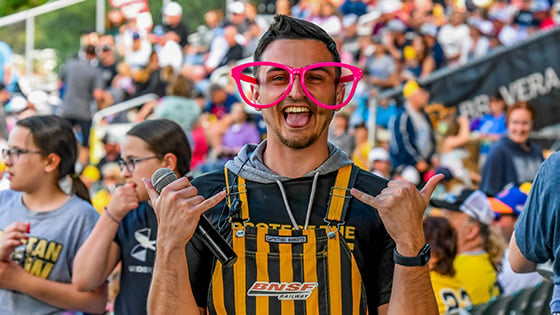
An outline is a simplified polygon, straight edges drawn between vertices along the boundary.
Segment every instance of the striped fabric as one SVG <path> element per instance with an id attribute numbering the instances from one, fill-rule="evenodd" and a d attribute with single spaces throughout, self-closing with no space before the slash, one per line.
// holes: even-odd
<path id="1" fill-rule="evenodd" d="M 351 314 L 367 314 L 367 309 L 365 291 L 356 262 L 351 252 L 335 226 L 329 228 L 298 230 L 271 229 L 257 226 L 244 226 L 244 235 L 240 236 L 232 229 L 233 248 L 238 255 L 237 263 L 230 267 L 224 267 L 217 261 L 213 274 L 209 297 L 208 310 L 209 314 L 330 314 L 334 315 Z M 337 222 L 343 222 L 345 190 L 349 182 L 351 167 L 340 169 L 334 188 L 327 217 Z M 239 189 L 240 197 L 245 199 L 241 208 L 248 207 L 245 194 Z M 245 187 L 243 178 L 238 177 L 238 187 Z M 248 218 L 248 209 L 242 209 L 244 219 Z M 337 232 L 331 239 L 326 235 L 329 231 Z M 342 201 L 332 201 L 339 197 Z"/>

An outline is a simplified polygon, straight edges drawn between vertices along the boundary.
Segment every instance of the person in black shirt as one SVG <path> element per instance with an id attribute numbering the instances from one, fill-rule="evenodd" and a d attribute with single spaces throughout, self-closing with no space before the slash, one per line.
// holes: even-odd
<path id="1" fill-rule="evenodd" d="M 184 48 L 186 44 L 187 46 L 189 32 L 187 26 L 182 20 L 183 8 L 176 2 L 169 2 L 165 7 L 163 11 L 164 17 L 164 22 L 163 29 L 165 33 L 172 32 L 176 33 L 180 38 L 179 45 Z"/>

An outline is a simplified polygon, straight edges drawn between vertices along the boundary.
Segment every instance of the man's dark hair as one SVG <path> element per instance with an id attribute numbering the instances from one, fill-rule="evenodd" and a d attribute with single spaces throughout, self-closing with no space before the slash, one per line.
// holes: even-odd
<path id="1" fill-rule="evenodd" d="M 285 39 L 311 39 L 323 42 L 331 53 L 333 57 L 333 61 L 337 62 L 341 61 L 340 56 L 333 39 L 320 27 L 310 22 L 303 20 L 294 18 L 284 15 L 277 15 L 267 31 L 263 35 L 260 40 L 254 53 L 254 61 L 261 61 L 261 56 L 270 43 L 276 40 Z"/>
<path id="2" fill-rule="evenodd" d="M 94 45 L 87 45 L 85 48 L 85 53 L 90 56 L 96 56 L 96 49 Z"/>

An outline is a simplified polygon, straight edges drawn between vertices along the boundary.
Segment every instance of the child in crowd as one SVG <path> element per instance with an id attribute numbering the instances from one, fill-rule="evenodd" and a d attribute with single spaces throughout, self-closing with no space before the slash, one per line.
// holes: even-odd
<path id="1" fill-rule="evenodd" d="M 34 116 L 18 121 L 10 134 L 7 148 L 2 149 L 11 188 L 0 192 L 0 226 L 2 236 L 0 244 L 0 314 L 61 314 L 68 310 L 102 313 L 106 302 L 106 291 L 103 281 L 82 292 L 78 291 L 71 283 L 74 256 L 93 228 L 98 217 L 97 213 L 89 203 L 88 190 L 79 178 L 74 169 L 78 153 L 78 146 L 70 124 L 60 117 L 54 116 Z M 71 189 L 66 190 L 68 183 L 71 179 Z"/>

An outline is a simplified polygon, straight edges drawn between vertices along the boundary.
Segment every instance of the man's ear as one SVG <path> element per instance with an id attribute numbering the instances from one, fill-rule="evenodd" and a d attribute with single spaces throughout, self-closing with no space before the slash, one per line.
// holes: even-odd
<path id="1" fill-rule="evenodd" d="M 464 227 L 465 229 L 465 233 L 466 239 L 471 240 L 479 236 L 480 232 L 480 227 L 478 223 L 476 222 L 469 221 L 469 223 Z"/>
<path id="2" fill-rule="evenodd" d="M 336 93 L 336 104 L 339 104 L 343 102 L 345 94 L 346 94 L 346 88 L 344 84 L 340 84 L 337 86 Z"/>

